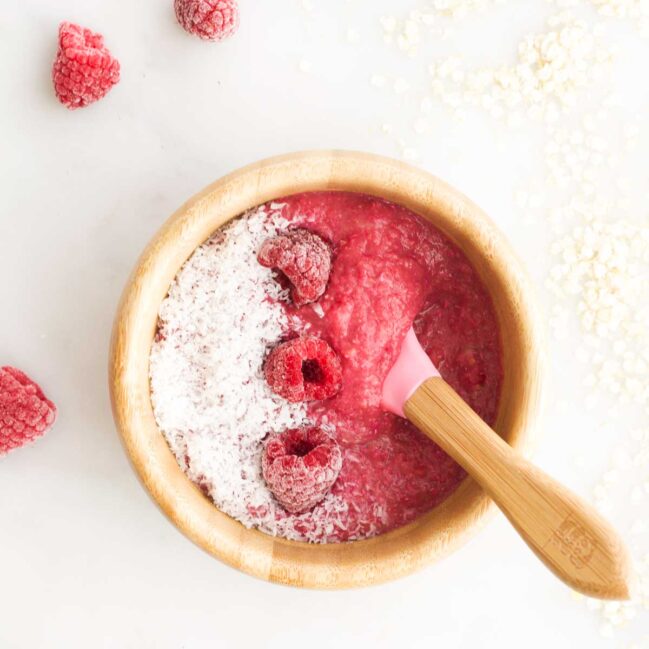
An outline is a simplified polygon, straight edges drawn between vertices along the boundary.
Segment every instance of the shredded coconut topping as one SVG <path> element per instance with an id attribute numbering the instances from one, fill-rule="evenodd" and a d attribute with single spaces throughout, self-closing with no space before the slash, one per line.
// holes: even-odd
<path id="1" fill-rule="evenodd" d="M 197 249 L 175 278 L 159 312 L 159 333 L 152 347 L 150 361 L 151 393 L 156 420 L 178 462 L 190 479 L 200 486 L 221 510 L 249 527 L 256 527 L 267 533 L 296 540 L 325 541 L 342 525 L 340 515 L 346 513 L 347 505 L 331 493 L 313 510 L 298 516 L 288 514 L 275 500 L 266 486 L 261 471 L 262 441 L 268 433 L 308 424 L 305 404 L 292 404 L 274 394 L 263 379 L 262 366 L 268 349 L 276 344 L 290 325 L 280 302 L 288 297 L 275 280 L 272 271 L 255 262 L 256 254 L 264 240 L 274 236 L 289 224 L 279 213 L 258 208 L 225 227 Z M 282 206 L 273 204 L 271 210 Z"/>

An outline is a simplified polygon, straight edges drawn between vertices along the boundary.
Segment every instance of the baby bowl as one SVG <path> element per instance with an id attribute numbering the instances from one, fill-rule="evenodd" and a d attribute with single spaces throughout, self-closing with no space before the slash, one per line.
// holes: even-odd
<path id="1" fill-rule="evenodd" d="M 115 319 L 110 356 L 110 388 L 115 421 L 130 460 L 146 489 L 170 520 L 192 541 L 218 559 L 242 571 L 273 582 L 302 587 L 341 588 L 374 584 L 408 574 L 453 552 L 482 527 L 495 506 L 471 477 L 467 477 L 452 495 L 439 506 L 405 526 L 372 539 L 336 544 L 311 544 L 285 540 L 246 527 L 220 511 L 183 473 L 156 424 L 150 399 L 149 358 L 159 307 L 180 267 L 216 229 L 251 208 L 278 197 L 313 190 L 339 190 L 371 194 L 402 205 L 432 222 L 460 247 L 476 269 L 492 297 L 502 335 L 504 380 L 495 430 L 511 445 L 524 451 L 533 434 L 539 406 L 541 363 L 539 328 L 526 277 L 515 255 L 492 221 L 472 202 L 437 177 L 397 161 L 363 153 L 340 151 L 316 151 L 285 155 L 260 161 L 220 179 L 184 204 L 162 227 L 143 252 L 125 288 Z"/>

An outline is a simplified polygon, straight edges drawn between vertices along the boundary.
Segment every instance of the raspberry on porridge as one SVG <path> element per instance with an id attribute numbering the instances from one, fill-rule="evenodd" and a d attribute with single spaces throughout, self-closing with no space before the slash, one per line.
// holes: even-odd
<path id="1" fill-rule="evenodd" d="M 341 388 L 342 373 L 340 361 L 335 351 L 322 339 L 312 336 L 304 336 L 289 340 L 272 349 L 264 365 L 264 374 L 269 385 L 274 392 L 291 402 L 325 400 L 335 395 Z"/>
<path id="2" fill-rule="evenodd" d="M 291 297 L 297 307 L 317 300 L 325 291 L 331 269 L 331 252 L 327 244 L 317 235 L 305 229 L 297 229 L 274 237 L 264 242 L 257 257 L 259 262 L 264 266 L 279 270 L 287 278 L 291 285 Z"/>
<path id="3" fill-rule="evenodd" d="M 288 512 L 299 513 L 309 510 L 322 500 L 335 482 L 342 468 L 342 455 L 338 444 L 320 428 L 310 427 L 308 428 L 288 430 L 270 437 L 265 444 L 262 457 L 262 470 L 265 481 L 274 496 Z"/>

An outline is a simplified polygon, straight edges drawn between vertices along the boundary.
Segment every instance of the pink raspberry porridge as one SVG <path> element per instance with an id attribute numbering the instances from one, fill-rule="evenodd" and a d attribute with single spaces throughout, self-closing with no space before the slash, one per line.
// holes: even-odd
<path id="1" fill-rule="evenodd" d="M 463 253 L 434 226 L 405 208 L 375 197 L 345 192 L 309 192 L 283 198 L 250 211 L 215 233 L 182 267 L 160 309 L 158 330 L 151 352 L 151 393 L 156 420 L 183 470 L 223 512 L 266 533 L 309 542 L 340 542 L 371 537 L 407 524 L 448 498 L 465 476 L 463 470 L 437 446 L 405 420 L 380 410 L 381 386 L 410 325 L 441 374 L 489 425 L 495 422 L 502 383 L 501 344 L 497 321 L 489 295 Z"/>

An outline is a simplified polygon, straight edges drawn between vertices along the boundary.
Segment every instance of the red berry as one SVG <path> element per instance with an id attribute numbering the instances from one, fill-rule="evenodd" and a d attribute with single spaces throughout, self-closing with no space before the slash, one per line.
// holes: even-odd
<path id="1" fill-rule="evenodd" d="M 270 239 L 264 242 L 258 254 L 258 260 L 260 264 L 266 267 L 278 269 L 286 276 L 292 285 L 291 297 L 297 307 L 317 300 L 325 291 L 331 270 L 331 250 L 325 241 L 316 234 L 304 229 L 296 229 Z"/>
<path id="2" fill-rule="evenodd" d="M 64 21 L 59 28 L 59 47 L 52 71 L 52 75 L 56 96 L 67 108 L 74 109 L 86 106 L 100 99 L 120 80 L 120 65 L 104 45 L 102 36 L 80 26 Z"/>
<path id="3" fill-rule="evenodd" d="M 268 487 L 280 504 L 290 513 L 300 513 L 312 508 L 324 498 L 337 479 L 342 466 L 342 453 L 336 441 L 319 428 L 312 427 L 303 429 L 292 429 L 270 437 L 264 447 L 262 458 L 262 471 Z"/>
<path id="4" fill-rule="evenodd" d="M 340 390 L 342 383 L 342 370 L 339 357 L 326 341 L 313 336 L 305 336 L 282 343 L 273 349 L 268 356 L 264 365 L 264 372 L 266 380 L 274 392 L 291 402 L 322 400 L 332 397 Z"/>
<path id="5" fill-rule="evenodd" d="M 180 25 L 188 32 L 205 40 L 216 41 L 224 40 L 235 33 L 239 24 L 239 8 L 236 0 L 174 0 L 174 6 L 177 19 Z"/>
<path id="6" fill-rule="evenodd" d="M 39 438 L 50 429 L 56 418 L 56 406 L 46 398 L 40 387 L 19 370 L 11 367 L 1 367 L 0 372 L 0 456 Z"/>

